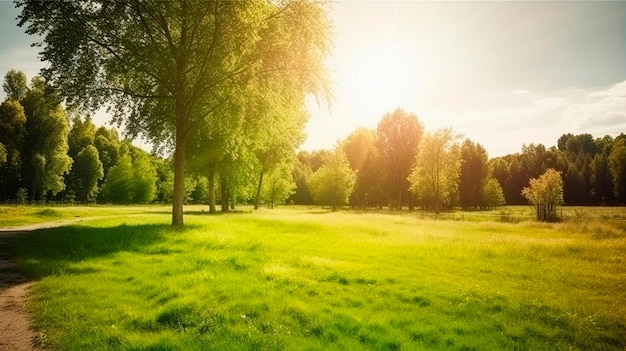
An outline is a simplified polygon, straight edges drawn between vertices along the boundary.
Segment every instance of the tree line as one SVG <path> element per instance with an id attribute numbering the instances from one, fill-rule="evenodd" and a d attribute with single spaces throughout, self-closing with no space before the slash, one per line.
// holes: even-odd
<path id="1" fill-rule="evenodd" d="M 557 145 L 547 148 L 541 144 L 522 145 L 521 152 L 500 157 L 489 158 L 485 149 L 480 143 L 467 139 L 463 140 L 450 129 L 446 129 L 425 133 L 424 127 L 415 114 L 398 109 L 383 117 L 375 130 L 360 127 L 338 144 L 335 151 L 321 150 L 310 152 L 300 151 L 293 173 L 297 188 L 290 200 L 297 204 L 323 203 L 330 205 L 329 200 L 316 199 L 316 190 L 309 181 L 320 167 L 336 152 L 343 153 L 348 161 L 355 178 L 353 191 L 341 202 L 357 208 L 374 207 L 406 208 L 411 210 L 417 207 L 437 211 L 459 207 L 466 209 L 486 209 L 506 203 L 516 205 L 528 204 L 528 198 L 521 193 L 528 186 L 531 179 L 537 178 L 550 169 L 559 173 L 563 180 L 564 201 L 565 205 L 626 205 L 626 137 L 623 133 L 616 137 L 607 136 L 595 138 L 589 134 L 564 134 L 557 140 Z"/>
<path id="2" fill-rule="evenodd" d="M 450 128 L 427 133 L 415 114 L 398 109 L 383 116 L 376 129 L 358 128 L 331 150 L 295 153 L 302 139 L 306 115 L 295 107 L 280 115 L 280 123 L 275 119 L 271 129 L 262 129 L 258 113 L 242 124 L 240 145 L 228 150 L 213 147 L 210 152 L 196 151 L 188 164 L 190 170 L 184 183 L 184 202 L 206 203 L 212 213 L 220 203 L 222 211 L 228 211 L 239 203 L 273 206 L 284 203 L 329 205 L 334 208 L 346 204 L 358 208 L 426 209 L 438 211 L 459 207 L 466 209 L 486 209 L 505 204 L 527 204 L 522 191 L 533 180 L 550 168 L 562 174 L 565 205 L 615 204 L 625 204 L 626 136 L 595 138 L 588 134 L 564 134 L 553 147 L 547 149 L 541 144 L 523 145 L 522 152 L 490 159 L 481 144 L 454 134 Z M 57 93 L 39 75 L 29 82 L 22 72 L 11 70 L 6 74 L 3 85 L 7 98 L 0 106 L 0 201 L 19 203 L 49 201 L 92 203 L 127 203 L 171 202 L 173 198 L 174 169 L 172 157 L 163 158 L 134 146 L 126 139 L 121 139 L 114 128 L 96 127 L 91 119 L 65 110 Z M 252 144 L 249 138 L 255 134 L 261 139 Z M 231 126 L 223 132 L 233 133 Z"/>
<path id="3" fill-rule="evenodd" d="M 158 202 L 171 203 L 173 198 L 174 166 L 172 157 L 164 158 L 134 146 L 129 139 L 121 139 L 115 128 L 96 127 L 90 117 L 82 117 L 74 112 L 69 112 L 62 106 L 60 96 L 38 75 L 29 82 L 24 73 L 12 70 L 5 75 L 3 86 L 6 96 L 0 107 L 0 201 L 11 203 L 38 203 L 54 201 L 70 203 L 111 203 L 122 204 Z M 295 155 L 296 141 L 302 139 L 303 118 L 295 118 L 305 116 L 301 112 L 284 123 L 280 135 L 269 135 L 264 149 L 240 147 L 237 162 L 221 160 L 220 167 L 208 167 L 209 175 L 203 166 L 207 159 L 216 160 L 215 154 L 203 155 L 189 164 L 194 167 L 185 180 L 184 194 L 186 203 L 207 203 L 214 212 L 217 199 L 223 204 L 222 209 L 226 211 L 238 202 L 266 203 L 270 206 L 283 202 L 296 186 L 291 179 L 291 161 Z M 265 175 L 265 182 L 255 182 L 258 174 Z"/>

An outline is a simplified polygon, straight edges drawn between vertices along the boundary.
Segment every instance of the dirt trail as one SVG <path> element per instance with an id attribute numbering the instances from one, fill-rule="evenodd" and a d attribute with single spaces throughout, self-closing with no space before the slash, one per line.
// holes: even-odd
<path id="1" fill-rule="evenodd" d="M 31 314 L 27 307 L 31 294 L 32 283 L 27 278 L 10 259 L 10 255 L 6 247 L 6 242 L 8 238 L 34 230 L 63 226 L 83 220 L 79 218 L 42 223 L 18 227 L 0 228 L 0 351 L 38 351 L 44 348 L 45 337 L 41 336 L 33 327 Z"/>

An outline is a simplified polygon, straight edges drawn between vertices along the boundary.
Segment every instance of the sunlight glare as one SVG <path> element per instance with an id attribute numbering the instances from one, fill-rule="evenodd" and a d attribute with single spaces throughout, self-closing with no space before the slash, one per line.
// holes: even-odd
<path id="1" fill-rule="evenodd" d="M 372 106 L 378 106 L 383 105 L 389 108 L 402 103 L 416 94 L 419 86 L 419 81 L 423 74 L 419 70 L 419 64 L 414 54 L 404 46 L 394 42 L 388 42 L 366 48 L 353 57 L 352 73 L 346 83 L 346 87 L 351 95 L 364 104 Z"/>

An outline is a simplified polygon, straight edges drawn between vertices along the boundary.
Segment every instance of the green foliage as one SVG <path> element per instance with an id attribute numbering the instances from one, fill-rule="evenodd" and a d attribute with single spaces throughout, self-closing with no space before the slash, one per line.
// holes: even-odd
<path id="1" fill-rule="evenodd" d="M 614 181 L 614 185 L 613 189 L 616 200 L 621 204 L 626 204 L 626 137 L 615 140 L 613 147 L 608 159 L 609 171 Z"/>
<path id="2" fill-rule="evenodd" d="M 380 167 L 380 156 L 377 147 L 377 136 L 375 131 L 363 128 L 358 128 L 343 141 L 342 148 L 346 155 L 353 171 L 355 171 L 356 177 L 355 189 L 350 199 L 350 204 L 355 206 L 362 207 L 371 206 L 377 204 L 380 200 L 381 187 L 377 182 L 382 174 Z"/>
<path id="3" fill-rule="evenodd" d="M 334 151 L 322 166 L 310 176 L 308 185 L 314 200 L 318 204 L 331 206 L 333 210 L 337 210 L 338 205 L 347 204 L 354 187 L 356 177 L 350 166 L 345 154 L 340 147 L 336 147 Z"/>
<path id="4" fill-rule="evenodd" d="M 563 182 L 560 173 L 553 169 L 549 169 L 537 179 L 531 178 L 529 181 L 530 186 L 523 189 L 522 194 L 531 204 L 536 205 L 542 204 L 551 205 L 559 205 L 563 204 Z"/>
<path id="5" fill-rule="evenodd" d="M 216 216 L 188 215 L 188 228 L 183 231 L 169 228 L 167 214 L 124 215 L 134 209 L 119 209 L 120 216 L 67 227 L 36 231 L 8 240 L 6 248 L 34 281 L 32 306 L 37 324 L 51 349 L 184 350 L 228 349 L 307 350 L 383 349 L 392 350 L 623 350 L 626 345 L 626 303 L 623 293 L 624 258 L 626 233 L 622 224 L 587 218 L 583 229 L 578 222 L 556 224 L 477 222 L 417 219 L 414 215 L 397 215 L 309 212 L 305 210 L 281 210 Z M 624 216 L 623 208 L 597 209 L 599 216 Z"/>
<path id="6" fill-rule="evenodd" d="M 75 116 L 72 120 L 72 127 L 67 137 L 69 150 L 68 151 L 69 157 L 75 158 L 78 153 L 89 145 L 94 145 L 94 141 L 96 132 L 96 128 L 90 117 L 86 117 L 84 122 L 80 116 Z"/>
<path id="7" fill-rule="evenodd" d="M 483 189 L 488 176 L 488 168 L 487 164 L 488 160 L 487 153 L 483 146 L 479 143 L 475 143 L 468 139 L 466 139 L 461 146 L 460 153 L 461 161 L 459 173 L 459 196 L 460 204 L 463 209 L 489 207 L 502 205 L 500 203 L 493 205 L 486 204 L 486 200 L 483 196 Z"/>
<path id="8" fill-rule="evenodd" d="M 98 189 L 98 181 L 104 177 L 104 173 L 102 165 L 99 159 L 99 155 L 97 149 L 92 145 L 88 145 L 77 154 L 72 170 L 72 172 L 77 180 L 76 194 L 79 200 L 84 201 L 90 201 L 94 200 Z"/>
<path id="9" fill-rule="evenodd" d="M 493 178 L 489 178 L 484 184 L 482 191 L 482 197 L 484 202 L 484 206 L 490 209 L 496 207 L 501 206 L 506 204 L 506 202 L 502 188 L 499 183 L 497 179 Z"/>
<path id="10" fill-rule="evenodd" d="M 284 204 L 287 198 L 294 193 L 296 186 L 291 173 L 290 164 L 284 164 L 277 167 L 265 177 L 263 184 L 262 195 L 263 201 L 270 208 L 274 208 L 275 205 Z"/>
<path id="11" fill-rule="evenodd" d="M 207 200 L 209 195 L 208 182 L 207 178 L 203 176 L 196 176 L 193 180 L 194 185 L 193 189 L 189 195 L 189 200 L 194 203 L 202 203 Z"/>
<path id="12" fill-rule="evenodd" d="M 9 100 L 20 101 L 25 98 L 28 89 L 27 78 L 23 72 L 12 69 L 6 73 L 2 87 L 6 95 L 6 99 Z"/>
<path id="13" fill-rule="evenodd" d="M 131 136 L 141 132 L 155 144 L 174 148 L 174 193 L 172 225 L 183 226 L 182 211 L 187 147 L 199 144 L 188 140 L 190 132 L 200 130 L 208 140 L 219 140 L 212 134 L 223 135 L 218 122 L 241 124 L 239 116 L 244 108 L 245 92 L 255 79 L 279 82 L 289 79 L 291 92 L 299 98 L 301 106 L 307 93 L 329 95 L 323 58 L 329 50 L 329 24 L 323 3 L 303 1 L 270 2 L 264 1 L 211 1 L 199 0 L 137 3 L 133 1 L 94 1 L 89 4 L 69 2 L 50 2 L 43 7 L 39 1 L 23 0 L 16 3 L 21 10 L 19 26 L 27 26 L 26 33 L 37 35 L 42 47 L 41 58 L 50 64 L 42 72 L 67 99 L 68 104 L 96 108 L 108 103 L 115 121 L 124 123 Z M 217 145 L 218 152 L 222 152 L 239 143 L 238 137 L 228 133 Z M 211 144 L 203 142 L 199 145 L 206 151 L 212 151 Z"/>
<path id="14" fill-rule="evenodd" d="M 382 162 L 380 166 L 382 169 L 382 177 L 385 181 L 383 188 L 391 195 L 390 201 L 396 208 L 400 209 L 404 203 L 403 199 L 409 199 L 408 191 L 409 187 L 408 177 L 416 158 L 417 150 L 417 146 L 420 142 L 424 131 L 424 127 L 415 114 L 407 112 L 399 108 L 392 113 L 387 113 L 378 124 L 376 132 L 377 136 L 378 148 Z M 413 206 L 412 202 L 409 202 L 409 208 Z"/>
<path id="15" fill-rule="evenodd" d="M 63 190 L 65 186 L 63 176 L 69 172 L 73 161 L 68 155 L 68 138 L 69 127 L 65 112 L 60 103 L 60 98 L 51 91 L 51 87 L 45 83 L 41 77 L 34 77 L 30 88 L 22 102 L 26 117 L 25 128 L 27 132 L 22 155 L 23 163 L 26 170 L 23 174 L 23 184 L 28 188 L 31 200 L 38 200 L 44 197 L 49 192 L 54 195 Z"/>
<path id="16" fill-rule="evenodd" d="M 98 186 L 104 178 L 104 169 L 100 159 L 98 150 L 94 145 L 96 130 L 95 126 L 89 116 L 84 120 L 79 116 L 75 116 L 72 120 L 72 127 L 67 137 L 68 143 L 68 155 L 74 160 L 73 165 L 69 173 L 65 178 L 66 190 L 66 197 L 72 200 L 76 199 L 80 201 L 94 201 L 98 191 Z"/>
<path id="17" fill-rule="evenodd" d="M 313 200 L 308 185 L 308 181 L 313 171 L 311 162 L 314 155 L 306 151 L 301 151 L 297 154 L 292 173 L 296 186 L 294 194 L 290 196 L 288 201 L 292 202 L 296 204 L 313 205 Z M 315 155 L 320 151 L 314 151 Z M 318 164 L 316 170 L 320 167 Z M 328 149 L 323 151 L 328 152 Z"/>
<path id="18" fill-rule="evenodd" d="M 149 203 L 155 198 L 156 192 L 156 186 L 157 176 L 156 171 L 148 153 L 143 150 L 136 147 L 131 147 L 132 167 L 134 185 L 133 186 L 133 203 Z"/>
<path id="19" fill-rule="evenodd" d="M 157 178 L 157 189 L 155 201 L 163 203 L 171 203 L 173 196 L 173 183 L 174 177 L 172 159 L 158 159 L 154 161 Z"/>
<path id="20" fill-rule="evenodd" d="M 134 175 L 132 163 L 130 156 L 127 154 L 123 154 L 118 163 L 110 169 L 101 190 L 105 201 L 113 203 L 124 204 L 132 203 L 134 198 Z"/>
<path id="21" fill-rule="evenodd" d="M 431 208 L 438 214 L 443 207 L 451 208 L 458 203 L 458 185 L 460 162 L 459 146 L 455 143 L 457 138 L 450 129 L 442 129 L 435 132 L 427 133 L 419 144 L 417 157 L 412 171 L 408 178 L 410 189 L 424 207 Z"/>
<path id="22" fill-rule="evenodd" d="M 563 204 L 563 181 L 560 173 L 553 169 L 549 169 L 537 179 L 531 178 L 529 182 L 531 186 L 523 188 L 521 194 L 532 204 L 536 206 L 537 220 L 544 221 L 553 221 L 557 220 L 556 206 Z"/>
<path id="23" fill-rule="evenodd" d="M 23 107 L 18 101 L 12 100 L 7 100 L 0 104 L 0 143 L 3 144 L 5 153 L 5 161 L 0 163 L 0 197 L 6 199 L 11 198 L 15 193 L 19 186 L 21 172 L 23 164 L 23 151 L 26 134 L 25 124 L 26 120 Z"/>
<path id="24" fill-rule="evenodd" d="M 117 164 L 119 160 L 120 141 L 117 132 L 113 129 L 108 129 L 104 127 L 101 127 L 96 130 L 94 137 L 94 145 L 98 150 L 100 159 L 103 165 L 104 174 L 106 176 L 110 168 Z"/>
<path id="25" fill-rule="evenodd" d="M 156 195 L 157 172 L 149 156 L 146 152 L 127 143 L 122 148 L 120 161 L 113 167 L 109 171 L 102 189 L 104 199 L 109 202 L 122 204 L 137 203 L 147 203 L 152 201 Z"/>

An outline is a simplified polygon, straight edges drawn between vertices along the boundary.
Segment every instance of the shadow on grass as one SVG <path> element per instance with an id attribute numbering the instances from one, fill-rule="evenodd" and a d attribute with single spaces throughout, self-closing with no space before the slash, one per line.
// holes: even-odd
<path id="1" fill-rule="evenodd" d="M 185 215 L 198 216 L 214 216 L 229 215 L 233 215 L 246 214 L 251 213 L 251 211 L 239 210 L 229 210 L 228 212 L 218 211 L 211 213 L 207 210 L 201 210 L 199 211 L 185 211 L 184 213 Z"/>
<path id="2" fill-rule="evenodd" d="M 230 210 L 227 212 L 219 211 L 219 210 L 214 213 L 210 213 L 208 209 L 206 210 L 184 211 L 184 216 L 214 216 L 231 215 L 248 214 L 253 211 L 247 210 Z M 158 215 L 169 214 L 165 212 L 151 211 L 146 212 L 146 214 L 156 214 Z"/>
<path id="3" fill-rule="evenodd" d="M 148 246 L 162 241 L 167 233 L 176 233 L 177 230 L 168 225 L 151 225 L 122 225 L 104 228 L 76 225 L 62 227 L 42 229 L 21 233 L 10 238 L 6 241 L 8 254 L 12 260 L 17 261 L 19 265 L 28 275 L 30 279 L 37 280 L 60 271 L 64 271 L 69 264 L 113 254 L 119 252 L 137 252 Z"/>

